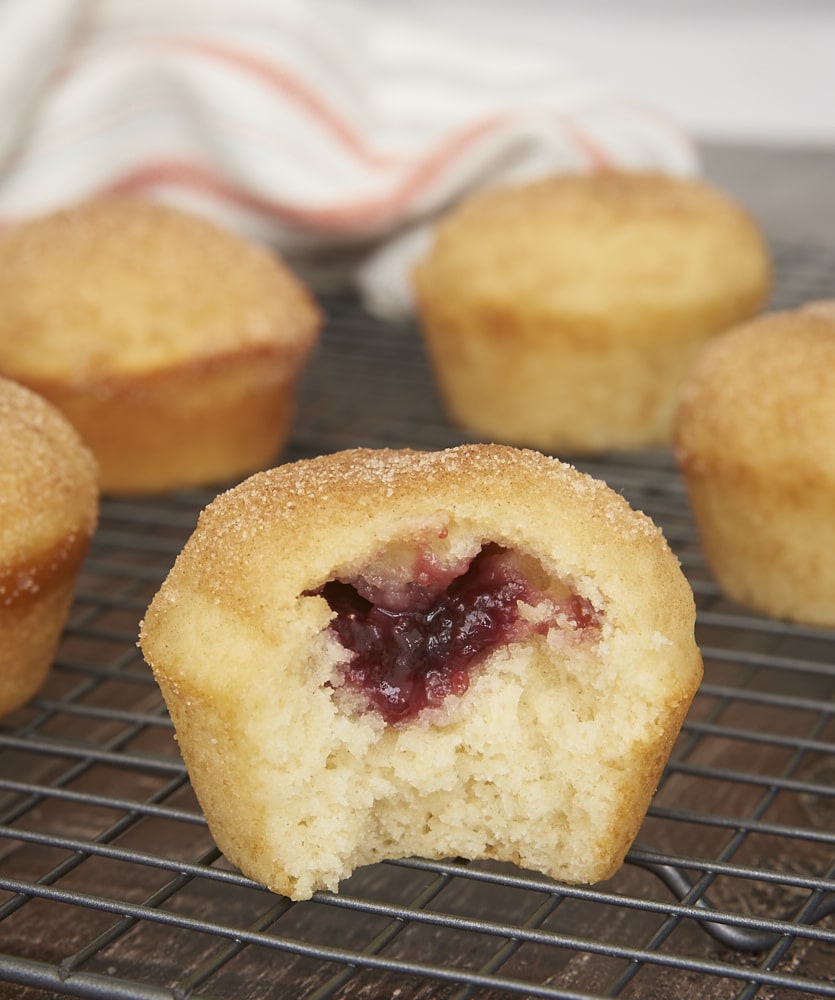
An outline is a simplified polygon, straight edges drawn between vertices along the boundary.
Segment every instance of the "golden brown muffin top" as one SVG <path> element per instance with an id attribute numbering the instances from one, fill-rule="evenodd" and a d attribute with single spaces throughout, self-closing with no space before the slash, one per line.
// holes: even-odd
<path id="1" fill-rule="evenodd" d="M 59 561 L 64 548 L 72 548 L 78 541 L 91 535 L 95 527 L 98 499 L 97 468 L 92 456 L 68 421 L 50 404 L 33 392 L 7 379 L 0 378 L 0 600 L 11 597 L 4 589 L 7 573 L 14 571 L 20 585 L 19 570 L 50 552 Z"/>
<path id="2" fill-rule="evenodd" d="M 802 490 L 804 476 L 835 482 L 835 301 L 810 303 L 796 310 L 769 314 L 742 325 L 717 338 L 705 348 L 683 388 L 676 423 L 676 450 L 682 461 L 766 469 L 772 477 L 792 478 Z"/>
<path id="3" fill-rule="evenodd" d="M 610 624 L 629 633 L 651 622 L 660 635 L 692 641 L 693 593 L 658 527 L 605 484 L 539 452 L 498 445 L 467 445 L 438 452 L 424 452 L 356 449 L 289 464 L 257 474 L 215 499 L 201 514 L 198 525 L 146 615 L 141 646 L 152 663 L 164 656 L 172 673 L 201 673 L 205 667 L 187 651 L 194 640 L 192 629 L 180 627 L 199 601 L 232 617 L 261 635 L 278 637 L 299 628 L 301 595 L 358 566 L 367 567 L 384 548 L 434 533 L 436 538 L 464 534 L 535 555 L 547 572 L 575 585 L 582 595 L 611 604 Z M 634 581 L 653 580 L 646 593 L 637 594 Z M 230 683 L 231 673 L 217 682 Z"/>
<path id="4" fill-rule="evenodd" d="M 274 254 L 185 212 L 133 198 L 106 197 L 23 222 L 0 234 L 0 372 L 23 378 L 65 378 L 81 382 L 117 372 L 139 373 L 197 360 L 209 359 L 242 349 L 278 345 L 286 349 L 290 360 L 305 354 L 318 331 L 319 313 L 309 294 Z"/>
<path id="5" fill-rule="evenodd" d="M 381 537 L 397 537 L 397 526 L 456 518 L 483 519 L 485 524 L 500 522 L 503 529 L 521 531 L 530 540 L 551 539 L 555 524 L 543 525 L 535 515 L 549 511 L 553 518 L 575 519 L 577 534 L 587 532 L 589 544 L 595 544 L 596 522 L 604 522 L 625 544 L 667 551 L 662 534 L 649 518 L 633 509 L 606 484 L 540 452 L 501 445 L 478 444 L 428 452 L 384 449 L 352 449 L 280 466 L 252 476 L 211 503 L 201 516 L 199 527 L 189 542 L 190 556 L 204 566 L 211 552 L 223 552 L 227 557 L 214 565 L 208 585 L 219 592 L 235 586 L 239 560 L 277 560 L 290 575 L 301 574 L 288 589 L 292 601 L 302 589 L 325 581 L 307 579 L 317 559 L 331 560 L 345 548 L 373 547 L 375 525 Z"/>
<path id="6" fill-rule="evenodd" d="M 433 249 L 417 267 L 415 277 L 419 298 L 448 299 L 453 303 L 559 312 L 593 317 L 609 315 L 613 311 L 702 308 L 730 300 L 739 316 L 739 299 L 749 302 L 743 314 L 759 307 L 770 284 L 770 262 L 761 235 L 749 215 L 728 196 L 700 181 L 650 173 L 606 171 L 592 174 L 566 174 L 519 186 L 493 188 L 466 200 L 439 224 Z"/>

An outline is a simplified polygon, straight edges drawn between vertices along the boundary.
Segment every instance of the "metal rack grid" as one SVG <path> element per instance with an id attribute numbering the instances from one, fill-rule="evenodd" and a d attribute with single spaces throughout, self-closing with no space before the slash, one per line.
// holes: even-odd
<path id="1" fill-rule="evenodd" d="M 666 451 L 581 463 L 655 518 L 679 555 L 696 593 L 706 675 L 640 835 L 620 873 L 603 885 L 573 889 L 505 865 L 412 859 L 370 866 L 344 883 L 341 893 L 294 904 L 259 887 L 228 866 L 214 847 L 188 782 L 158 690 L 136 647 L 137 622 L 212 493 L 194 491 L 152 500 L 107 501 L 52 675 L 38 699 L 0 723 L 0 997 L 217 998 L 370 998 L 631 997 L 776 998 L 835 994 L 835 633 L 761 619 L 722 599 L 703 563 L 681 483 Z M 463 440 L 441 415 L 418 337 L 411 325 L 388 329 L 342 300 L 329 303 L 329 327 L 305 380 L 288 460 L 359 444 L 437 448 Z M 775 307 L 832 295 L 835 254 L 806 246 L 777 248 Z"/>

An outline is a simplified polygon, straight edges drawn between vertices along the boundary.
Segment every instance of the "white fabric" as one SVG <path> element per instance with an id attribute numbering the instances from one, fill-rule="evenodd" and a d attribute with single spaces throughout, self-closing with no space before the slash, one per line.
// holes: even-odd
<path id="1" fill-rule="evenodd" d="M 560 60 L 466 37 L 455 37 L 349 0 L 0 0 L 0 225 L 102 192 L 137 192 L 201 213 L 247 236 L 272 244 L 313 281 L 349 278 L 359 287 L 373 310 L 395 316 L 410 308 L 408 273 L 415 255 L 426 243 L 426 223 L 463 195 L 484 185 L 528 179 L 556 171 L 618 166 L 691 174 L 699 168 L 691 141 L 665 115 L 594 85 Z"/>

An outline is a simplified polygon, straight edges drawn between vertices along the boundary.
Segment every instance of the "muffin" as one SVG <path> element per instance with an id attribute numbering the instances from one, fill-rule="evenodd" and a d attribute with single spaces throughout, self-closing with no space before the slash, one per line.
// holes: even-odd
<path id="1" fill-rule="evenodd" d="M 410 855 L 500 859 L 573 883 L 603 880 L 618 868 L 639 827 L 701 676 L 692 592 L 659 530 L 608 487 L 541 453 L 496 445 L 471 445 L 435 453 L 355 450 L 295 463 L 256 475 L 210 503 L 144 618 L 140 644 L 165 697 L 194 787 L 219 848 L 249 876 L 296 900 L 337 885 L 359 865 Z"/>
<path id="2" fill-rule="evenodd" d="M 73 596 L 76 579 L 96 524 L 98 508 L 97 470 L 92 456 L 66 419 L 42 398 L 12 381 L 0 378 L 0 715 L 22 706 L 38 691 L 48 674 Z"/>
<path id="3" fill-rule="evenodd" d="M 708 565 L 727 597 L 767 615 L 815 625 L 835 626 L 835 395 L 835 302 L 818 302 L 796 310 L 766 315 L 726 333 L 707 347 L 685 383 L 676 420 L 675 447 Z"/>
<path id="4" fill-rule="evenodd" d="M 286 440 L 298 375 L 316 339 L 321 317 L 309 294 L 274 255 L 189 214 L 136 198 L 102 198 L 15 225 L 0 236 L 0 372 L 31 387 L 62 410 L 94 453 L 100 466 L 102 490 L 112 493 L 151 492 L 235 479 L 272 463 Z"/>
<path id="5" fill-rule="evenodd" d="M 770 286 L 770 260 L 759 230 L 744 210 L 725 195 L 699 181 L 647 173 L 605 172 L 586 175 L 562 175 L 521 186 L 491 189 L 463 203 L 439 224 L 431 250 L 415 269 L 416 301 L 426 346 L 445 407 L 453 421 L 482 438 L 567 454 L 668 445 L 678 387 L 702 345 L 713 335 L 761 310 Z"/>

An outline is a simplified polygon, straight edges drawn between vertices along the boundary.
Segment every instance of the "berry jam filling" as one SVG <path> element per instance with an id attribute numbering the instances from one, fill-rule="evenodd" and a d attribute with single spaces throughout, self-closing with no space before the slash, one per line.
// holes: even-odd
<path id="1" fill-rule="evenodd" d="M 319 591 L 336 615 L 330 626 L 344 647 L 354 654 L 344 668 L 344 684 L 363 693 L 368 703 L 389 725 L 409 721 L 427 707 L 440 707 L 449 694 L 462 695 L 468 690 L 470 673 L 494 648 L 560 627 L 582 630 L 597 624 L 598 615 L 589 601 L 572 593 L 556 602 L 539 592 L 527 579 L 514 552 L 488 543 L 472 560 L 465 572 L 451 580 L 438 570 L 435 580 L 413 584 L 411 606 L 404 609 L 401 590 L 387 600 L 380 587 L 374 587 L 374 603 L 359 593 L 365 582 L 357 579 L 357 585 L 331 580 Z M 519 602 L 527 606 L 546 605 L 547 613 L 525 618 Z"/>

